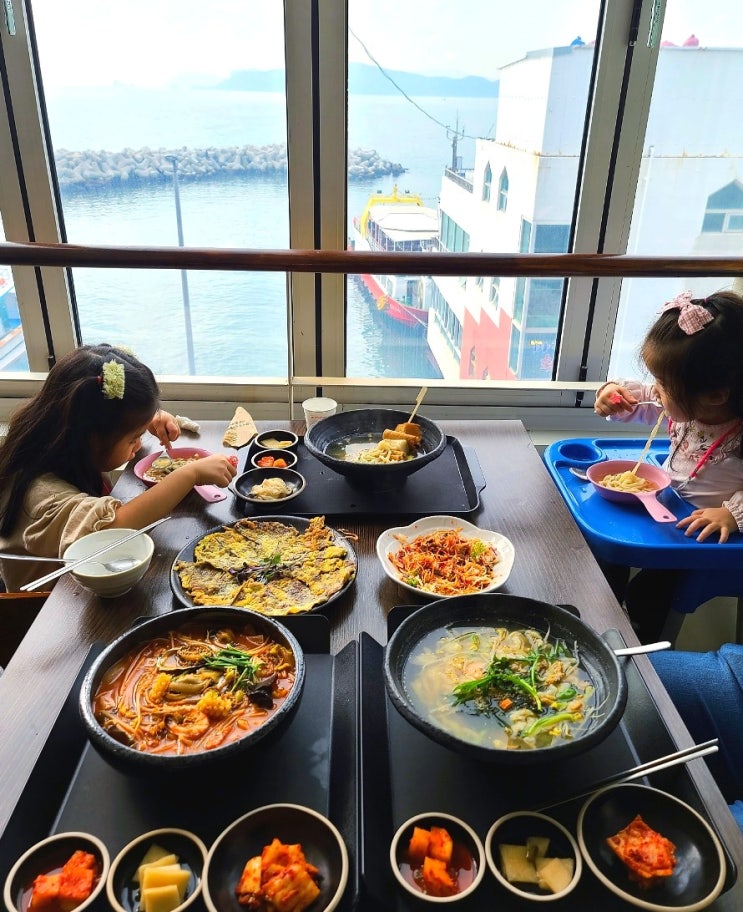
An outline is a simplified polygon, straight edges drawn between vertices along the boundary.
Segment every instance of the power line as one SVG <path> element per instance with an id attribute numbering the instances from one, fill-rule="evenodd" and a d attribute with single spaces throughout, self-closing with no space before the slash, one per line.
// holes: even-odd
<path id="1" fill-rule="evenodd" d="M 395 87 L 400 94 L 430 120 L 447 131 L 448 139 L 448 131 L 452 130 L 451 126 L 443 123 L 423 108 L 413 99 L 402 88 L 377 60 L 356 33 L 349 27 L 349 32 L 359 44 L 370 60 L 379 70 L 382 75 Z M 483 137 L 472 136 L 462 132 L 456 131 L 455 137 L 476 140 Z"/>

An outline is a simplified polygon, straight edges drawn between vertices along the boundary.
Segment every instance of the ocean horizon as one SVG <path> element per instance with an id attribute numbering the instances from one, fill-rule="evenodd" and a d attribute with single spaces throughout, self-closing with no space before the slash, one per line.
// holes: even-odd
<path id="1" fill-rule="evenodd" d="M 284 97 L 278 93 L 203 90 L 147 90 L 118 86 L 51 93 L 47 99 L 53 148 L 57 150 L 198 149 L 247 145 L 263 146 L 286 143 Z M 348 189 L 348 230 L 372 193 L 397 186 L 419 196 L 436 208 L 444 169 L 451 164 L 451 138 L 445 124 L 459 123 L 458 153 L 465 168 L 474 162 L 474 137 L 493 135 L 497 101 L 481 98 L 419 99 L 428 117 L 400 96 L 351 96 L 349 108 L 349 149 L 374 150 L 382 159 L 399 163 L 407 170 L 399 176 L 352 181 Z M 284 274 L 189 271 L 187 277 L 196 371 L 199 375 L 273 377 L 287 373 L 286 316 L 286 278 Z M 73 276 L 84 342 L 125 341 L 159 374 L 188 374 L 184 333 L 161 333 L 157 328 L 185 326 L 181 275 L 173 270 L 74 269 Z M 179 183 L 183 243 L 188 246 L 287 250 L 289 234 L 286 175 L 241 175 Z M 61 191 L 67 242 L 79 244 L 171 246 L 177 244 L 174 186 L 167 183 L 103 187 L 87 193 Z M 424 340 L 399 339 L 349 276 L 347 326 L 347 375 L 378 377 L 439 377 Z"/>

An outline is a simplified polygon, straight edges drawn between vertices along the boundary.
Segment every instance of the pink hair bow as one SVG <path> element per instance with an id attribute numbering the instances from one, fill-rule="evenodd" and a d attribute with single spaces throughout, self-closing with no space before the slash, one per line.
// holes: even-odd
<path id="1" fill-rule="evenodd" d="M 679 309 L 678 325 L 681 330 L 688 335 L 694 334 L 714 319 L 707 309 L 701 305 L 692 303 L 693 296 L 691 291 L 684 291 L 663 306 L 663 311 L 675 309 Z"/>

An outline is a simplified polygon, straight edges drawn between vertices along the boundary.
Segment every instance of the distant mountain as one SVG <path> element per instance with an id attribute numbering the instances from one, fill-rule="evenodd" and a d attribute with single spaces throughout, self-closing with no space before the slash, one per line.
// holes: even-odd
<path id="1" fill-rule="evenodd" d="M 499 83 L 482 77 L 470 76 L 459 78 L 440 76 L 430 76 L 394 70 L 386 70 L 387 78 L 377 67 L 365 64 L 351 63 L 349 67 L 349 93 L 360 95 L 397 95 L 401 91 L 412 96 L 463 97 L 498 97 Z M 233 72 L 227 79 L 215 84 L 216 89 L 261 92 L 284 92 L 284 72 L 280 70 L 241 70 Z"/>

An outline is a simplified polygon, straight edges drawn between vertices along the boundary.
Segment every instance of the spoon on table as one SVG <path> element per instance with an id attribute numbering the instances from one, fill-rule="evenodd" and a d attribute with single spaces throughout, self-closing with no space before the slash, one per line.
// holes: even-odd
<path id="1" fill-rule="evenodd" d="M 129 569 L 139 563 L 139 559 L 132 557 L 123 557 L 107 562 L 90 560 L 86 563 L 93 563 L 103 567 L 110 572 L 120 572 Z M 54 562 L 63 564 L 74 563 L 77 559 L 68 559 L 27 555 L 0 553 L 0 559 L 15 560 L 39 561 Z"/>
<path id="2" fill-rule="evenodd" d="M 619 648 L 613 650 L 616 656 L 625 656 L 649 653 L 669 649 L 672 644 L 668 641 L 659 641 L 659 642 Z"/>

